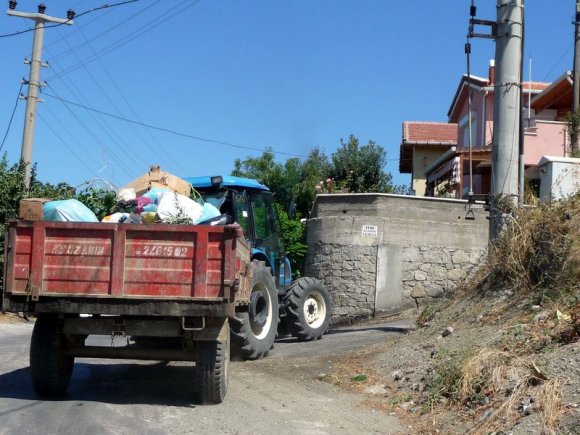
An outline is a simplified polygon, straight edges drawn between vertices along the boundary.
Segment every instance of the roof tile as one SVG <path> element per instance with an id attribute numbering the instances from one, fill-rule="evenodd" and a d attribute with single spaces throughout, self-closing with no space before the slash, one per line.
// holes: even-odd
<path id="1" fill-rule="evenodd" d="M 457 140 L 457 124 L 453 123 L 425 122 L 407 121 L 403 123 L 403 142 L 426 143 L 441 143 L 456 144 Z"/>

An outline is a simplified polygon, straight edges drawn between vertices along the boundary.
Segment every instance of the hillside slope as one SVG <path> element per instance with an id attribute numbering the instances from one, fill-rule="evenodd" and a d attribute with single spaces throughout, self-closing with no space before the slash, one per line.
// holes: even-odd
<path id="1" fill-rule="evenodd" d="M 417 330 L 354 355 L 337 367 L 330 380 L 349 389 L 359 391 L 370 406 L 393 412 L 406 421 L 409 433 L 580 433 L 580 196 L 566 201 L 516 212 L 504 236 L 491 251 L 489 261 L 481 267 L 476 278 L 457 291 L 453 297 L 423 311 L 417 319 Z"/>

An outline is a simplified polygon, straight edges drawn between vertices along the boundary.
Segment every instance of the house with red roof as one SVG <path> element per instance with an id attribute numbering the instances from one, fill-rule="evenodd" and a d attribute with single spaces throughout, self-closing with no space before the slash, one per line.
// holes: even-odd
<path id="1" fill-rule="evenodd" d="M 426 169 L 430 166 L 443 155 L 450 150 L 455 151 L 457 143 L 457 125 L 452 123 L 428 122 L 421 122 L 405 121 L 402 126 L 402 142 L 400 147 L 399 170 L 402 173 L 410 173 L 412 180 L 411 188 L 417 196 L 423 196 L 426 189 Z"/>
<path id="2" fill-rule="evenodd" d="M 403 135 L 400 147 L 400 173 L 411 173 L 416 195 L 458 198 L 465 198 L 470 190 L 475 194 L 485 195 L 491 192 L 492 180 L 491 176 L 493 127 L 495 66 L 491 61 L 488 77 L 471 76 L 463 75 L 456 90 L 447 114 L 449 129 L 456 130 L 453 138 L 449 132 L 448 143 L 456 142 L 447 146 L 436 145 L 441 138 L 435 132 L 431 138 L 426 129 L 422 138 L 423 148 L 430 149 L 431 155 L 439 155 L 425 164 L 424 154 L 409 151 L 409 133 L 405 132 L 408 122 L 403 122 Z M 571 109 L 572 83 L 570 73 L 566 73 L 553 83 L 533 82 L 523 82 L 524 124 L 524 154 L 525 176 L 529 181 L 539 178 L 539 163 L 544 155 L 565 157 L 569 155 L 570 147 L 567 125 L 563 118 Z M 471 149 L 469 143 L 468 95 L 471 93 Z M 410 123 L 414 124 L 435 124 L 433 123 Z"/>

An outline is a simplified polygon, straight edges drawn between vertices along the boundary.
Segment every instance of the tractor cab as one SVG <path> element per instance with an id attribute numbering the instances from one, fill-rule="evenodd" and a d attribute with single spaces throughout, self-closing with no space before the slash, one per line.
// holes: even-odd
<path id="1" fill-rule="evenodd" d="M 244 229 L 245 235 L 252 247 L 252 257 L 257 260 L 262 261 L 270 268 L 279 292 L 283 292 L 291 283 L 291 272 L 290 263 L 285 254 L 281 227 L 272 194 L 267 187 L 255 180 L 246 178 L 231 176 L 206 176 L 185 178 L 202 197 L 204 201 L 214 205 L 222 213 L 221 222 L 231 223 L 236 222 Z"/>

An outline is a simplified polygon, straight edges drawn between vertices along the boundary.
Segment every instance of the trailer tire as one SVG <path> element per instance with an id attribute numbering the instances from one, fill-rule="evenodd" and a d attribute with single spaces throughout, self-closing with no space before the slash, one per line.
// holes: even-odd
<path id="1" fill-rule="evenodd" d="M 263 261 L 253 260 L 252 266 L 253 271 L 252 290 L 250 297 L 250 307 L 248 312 L 236 313 L 234 317 L 230 319 L 230 326 L 232 334 L 232 346 L 235 354 L 245 360 L 254 360 L 264 357 L 273 346 L 277 331 L 279 314 L 277 289 L 269 267 Z"/>
<path id="2" fill-rule="evenodd" d="M 221 403 L 225 398 L 228 386 L 228 379 L 230 348 L 230 344 L 229 329 L 226 341 L 201 341 L 197 343 L 197 349 L 194 384 L 194 398 L 196 403 L 209 405 Z"/>
<path id="3" fill-rule="evenodd" d="M 303 277 L 296 280 L 288 289 L 284 297 L 284 303 L 286 314 L 286 323 L 289 330 L 294 337 L 301 341 L 320 339 L 327 330 L 330 322 L 331 312 L 331 299 L 327 290 L 319 280 L 308 277 Z"/>
<path id="4" fill-rule="evenodd" d="M 64 395 L 69 384 L 73 369 L 74 361 L 74 357 L 64 355 L 67 344 L 65 335 L 57 332 L 58 319 L 54 316 L 44 314 L 40 314 L 35 323 L 31 339 L 30 356 L 30 366 L 33 385 L 35 390 L 40 396 L 49 397 L 56 397 Z"/>

